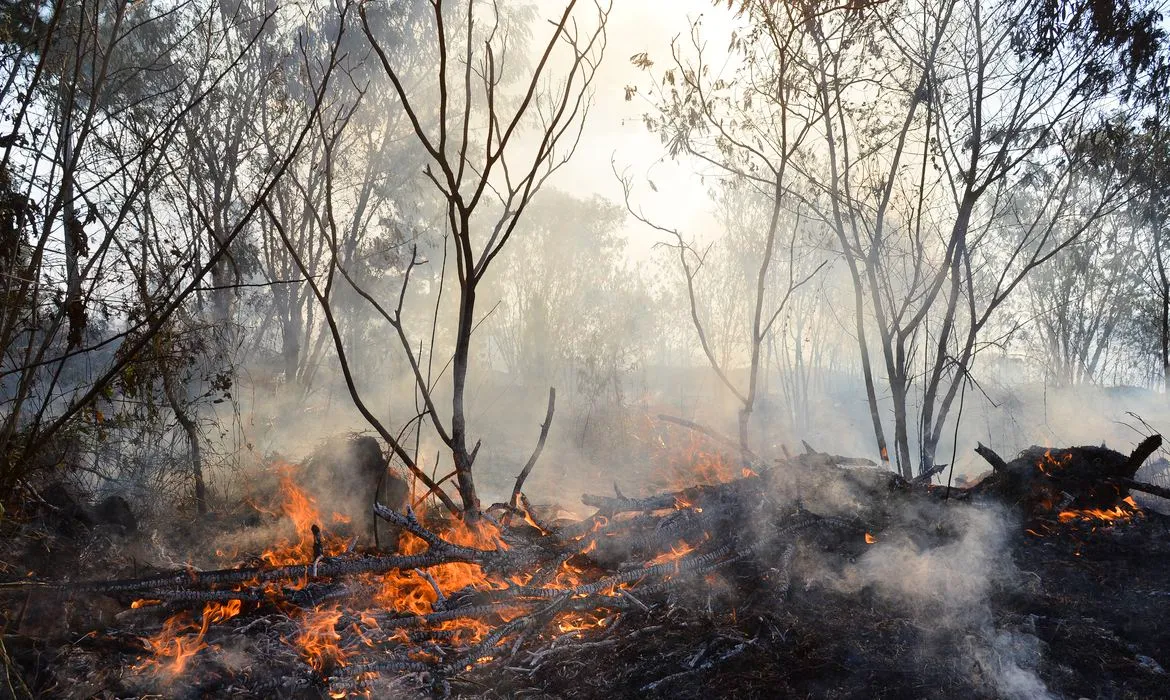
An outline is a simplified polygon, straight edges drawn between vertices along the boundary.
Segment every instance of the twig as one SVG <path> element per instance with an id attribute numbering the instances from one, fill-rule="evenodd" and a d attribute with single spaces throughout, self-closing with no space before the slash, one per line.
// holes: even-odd
<path id="1" fill-rule="evenodd" d="M 1110 481 L 1116 484 L 1134 490 L 1139 491 L 1163 498 L 1170 499 L 1170 489 L 1126 478 L 1115 478 Z"/>
<path id="2" fill-rule="evenodd" d="M 550 386 L 548 402 L 545 420 L 542 424 L 537 444 L 532 454 L 516 479 L 509 503 L 514 508 L 518 507 L 521 490 L 524 483 L 543 450 L 554 415 L 556 390 Z M 511 515 L 510 511 L 504 518 L 505 525 L 509 524 Z"/>
<path id="3" fill-rule="evenodd" d="M 979 442 L 974 451 L 985 459 L 992 467 L 997 472 L 1004 472 L 1008 470 L 1008 465 L 995 451 L 990 448 L 985 446 Z"/>
<path id="4" fill-rule="evenodd" d="M 427 571 L 423 569 L 414 569 L 415 573 L 424 578 L 429 583 L 436 594 L 437 599 L 433 606 L 434 610 L 441 610 L 446 602 L 446 598 L 434 577 Z"/>

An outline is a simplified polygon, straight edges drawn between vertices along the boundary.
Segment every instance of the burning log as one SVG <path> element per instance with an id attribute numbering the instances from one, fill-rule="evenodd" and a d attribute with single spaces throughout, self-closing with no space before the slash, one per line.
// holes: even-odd
<path id="1" fill-rule="evenodd" d="M 1009 463 L 989 448 L 980 444 L 976 450 L 993 468 L 993 474 L 971 489 L 973 495 L 993 498 L 1020 506 L 1027 514 L 1040 516 L 1058 514 L 1065 520 L 1075 517 L 1064 513 L 1093 512 L 1105 513 L 1114 508 L 1127 509 L 1128 489 L 1148 486 L 1132 480 L 1134 475 L 1148 457 L 1161 446 L 1162 439 L 1159 434 L 1144 439 L 1128 456 L 1105 447 L 1088 446 L 1059 449 L 1031 447 Z"/>

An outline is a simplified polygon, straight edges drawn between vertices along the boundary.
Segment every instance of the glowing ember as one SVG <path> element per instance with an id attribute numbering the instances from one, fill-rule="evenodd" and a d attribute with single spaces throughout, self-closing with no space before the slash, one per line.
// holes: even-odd
<path id="1" fill-rule="evenodd" d="M 867 544 L 874 544 L 877 540 L 875 536 L 868 532 L 865 532 L 865 540 Z"/>
<path id="2" fill-rule="evenodd" d="M 140 599 L 132 602 L 130 607 L 133 609 L 137 609 L 149 606 L 152 606 L 161 604 L 161 600 L 151 599 Z"/>
<path id="3" fill-rule="evenodd" d="M 645 564 L 646 568 L 664 563 L 672 562 L 676 562 L 683 557 L 694 551 L 695 547 L 684 542 L 679 545 L 672 545 L 671 551 L 659 555 Z"/>

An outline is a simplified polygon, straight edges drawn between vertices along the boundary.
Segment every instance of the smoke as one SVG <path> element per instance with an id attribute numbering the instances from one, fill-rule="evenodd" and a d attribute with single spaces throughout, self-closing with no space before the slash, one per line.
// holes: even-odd
<path id="1" fill-rule="evenodd" d="M 990 686 L 998 696 L 1009 698 L 1052 698 L 1037 672 L 1041 657 L 1040 642 L 1025 625 L 1010 625 L 997 621 L 991 610 L 993 597 L 1027 584 L 1010 555 L 1010 533 L 1019 526 L 1008 513 L 997 507 L 953 503 L 921 505 L 898 515 L 898 520 L 854 563 L 846 567 L 838 582 L 841 592 L 855 596 L 868 589 L 879 600 L 906 615 L 925 633 L 921 655 L 969 677 L 976 687 Z"/>

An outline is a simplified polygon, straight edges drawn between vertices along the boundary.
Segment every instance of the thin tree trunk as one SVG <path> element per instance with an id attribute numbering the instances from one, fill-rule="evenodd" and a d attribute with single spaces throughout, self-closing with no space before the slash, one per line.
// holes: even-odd
<path id="1" fill-rule="evenodd" d="M 468 269 L 468 277 L 461 281 L 461 296 L 455 348 L 452 367 L 453 373 L 452 419 L 451 432 L 453 457 L 457 473 L 456 477 L 464 514 L 474 519 L 481 509 L 472 474 L 473 458 L 468 450 L 467 441 L 465 405 L 465 388 L 468 369 L 470 344 L 476 295 L 475 284 Z"/>
<path id="2" fill-rule="evenodd" d="M 169 404 L 186 436 L 189 444 L 189 452 L 194 483 L 194 492 L 197 511 L 200 515 L 206 514 L 206 491 L 202 467 L 202 456 L 199 432 L 196 424 L 187 412 L 174 385 L 174 380 L 170 372 L 164 368 L 163 375 L 164 392 Z"/>
<path id="3" fill-rule="evenodd" d="M 1159 288 L 1161 299 L 1161 317 L 1160 348 L 1164 389 L 1170 395 L 1170 281 L 1163 256 L 1161 230 L 1154 234 L 1155 255 L 1159 276 Z"/>
<path id="4" fill-rule="evenodd" d="M 67 340 L 69 348 L 80 347 L 86 322 L 81 292 L 79 258 L 85 247 L 85 236 L 82 223 L 76 215 L 74 197 L 74 168 L 72 124 L 72 116 L 66 111 L 63 115 L 60 135 L 62 142 L 62 187 L 65 261 L 67 282 L 66 286 L 65 307 L 68 323 L 68 331 Z"/>

